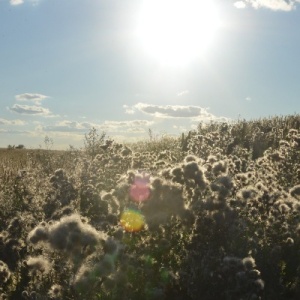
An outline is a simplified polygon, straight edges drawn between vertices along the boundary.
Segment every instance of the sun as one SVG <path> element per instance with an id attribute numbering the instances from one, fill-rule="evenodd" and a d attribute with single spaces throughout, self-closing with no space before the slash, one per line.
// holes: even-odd
<path id="1" fill-rule="evenodd" d="M 138 37 L 147 53 L 163 64 L 170 65 L 184 65 L 192 61 L 197 57 L 205 55 L 215 36 L 220 25 L 220 20 L 217 8 L 211 0 L 144 0 L 141 9 L 138 21 L 137 31 Z"/>

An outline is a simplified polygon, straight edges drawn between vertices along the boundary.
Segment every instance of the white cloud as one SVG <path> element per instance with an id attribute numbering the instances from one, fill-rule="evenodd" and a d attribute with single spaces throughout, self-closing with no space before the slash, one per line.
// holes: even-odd
<path id="1" fill-rule="evenodd" d="M 47 116 L 50 115 L 50 111 L 49 109 L 38 106 L 34 106 L 24 105 L 14 104 L 9 110 L 20 114 L 37 115 Z"/>
<path id="2" fill-rule="evenodd" d="M 80 122 L 64 120 L 65 121 L 57 122 L 58 126 L 62 126 L 70 128 L 85 129 L 91 128 L 94 124 L 87 122 Z"/>
<path id="3" fill-rule="evenodd" d="M 215 122 L 228 123 L 232 121 L 232 119 L 225 117 L 222 116 L 220 117 L 214 115 L 209 113 L 205 114 L 207 115 L 203 115 L 199 117 L 195 118 L 192 119 L 193 122 L 200 123 L 200 122 L 204 123 Z"/>
<path id="4" fill-rule="evenodd" d="M 189 93 L 189 91 L 187 90 L 183 90 L 185 91 L 182 91 L 178 93 L 177 94 L 178 98 L 179 97 L 183 96 Z"/>
<path id="5" fill-rule="evenodd" d="M 124 110 L 125 108 L 125 113 L 128 114 L 134 114 L 134 109 L 131 108 L 127 105 L 123 105 Z"/>
<path id="6" fill-rule="evenodd" d="M 43 131 L 52 132 L 70 132 L 85 133 L 89 131 L 93 127 L 99 130 L 106 132 L 131 133 L 138 133 L 145 132 L 145 128 L 150 126 L 154 123 L 152 121 L 142 120 L 118 121 L 105 121 L 100 124 L 91 123 L 87 122 L 76 122 L 66 120 L 58 122 L 54 125 L 48 126 L 42 126 L 38 127 Z"/>
<path id="7" fill-rule="evenodd" d="M 300 2 L 299 0 L 244 0 L 242 1 L 235 1 L 234 6 L 238 8 L 243 8 L 248 4 L 254 8 L 256 9 L 263 8 L 267 8 L 276 11 L 290 11 L 296 8 L 296 3 Z"/>
<path id="8" fill-rule="evenodd" d="M 11 0 L 9 1 L 11 5 L 15 6 L 20 5 L 25 3 L 25 0 Z M 38 4 L 40 0 L 27 0 L 27 2 L 32 2 L 30 3 L 34 6 Z"/>
<path id="9" fill-rule="evenodd" d="M 132 127 L 130 128 L 136 127 L 138 127 L 136 128 L 150 126 L 154 123 L 152 121 L 142 120 L 131 120 L 127 121 L 106 121 L 102 124 L 101 125 L 102 128 L 113 129 L 128 127 Z"/>
<path id="10" fill-rule="evenodd" d="M 0 134 L 9 134 L 9 135 L 14 134 L 18 134 L 27 135 L 31 133 L 28 131 L 12 130 L 10 130 L 2 129 L 0 127 Z"/>
<path id="11" fill-rule="evenodd" d="M 252 100 L 251 97 L 247 96 L 249 97 L 246 97 L 246 101 L 251 101 Z"/>
<path id="12" fill-rule="evenodd" d="M 173 125 L 172 127 L 180 132 L 184 132 L 187 131 L 187 128 L 184 126 Z"/>
<path id="13" fill-rule="evenodd" d="M 193 122 L 208 122 L 212 121 L 221 122 L 225 122 L 229 121 L 229 118 L 223 117 L 218 117 L 208 112 L 208 109 L 197 106 L 170 105 L 160 106 L 162 105 L 155 105 L 143 103 L 138 103 L 131 108 L 132 110 L 138 111 L 151 116 L 163 119 L 171 119 L 175 118 L 180 119 L 187 119 Z"/>
<path id="14" fill-rule="evenodd" d="M 101 128 L 104 132 L 113 133 L 123 133 L 127 135 L 127 134 L 132 133 L 130 134 L 145 133 L 146 129 L 153 125 L 154 121 L 140 120 L 129 120 L 127 121 L 106 121 L 100 125 L 100 130 Z"/>
<path id="15" fill-rule="evenodd" d="M 65 120 L 58 122 L 54 125 L 50 126 L 46 126 L 42 127 L 43 132 L 44 131 L 63 132 L 86 132 L 93 127 L 98 127 L 98 125 L 96 124 L 91 123 L 87 122 L 78 122 L 72 121 Z"/>
<path id="16" fill-rule="evenodd" d="M 0 125 L 16 125 L 21 126 L 19 125 L 24 125 L 27 123 L 21 120 L 9 120 L 1 118 L 0 119 Z"/>
<path id="17" fill-rule="evenodd" d="M 24 3 L 24 0 L 10 0 L 10 4 L 14 6 L 19 5 Z"/>
<path id="18" fill-rule="evenodd" d="M 246 3 L 243 1 L 236 1 L 234 4 L 235 7 L 241 9 L 245 8 L 246 7 Z"/>
<path id="19" fill-rule="evenodd" d="M 22 94 L 16 95 L 15 98 L 18 101 L 28 101 L 33 102 L 37 105 L 41 105 L 42 100 L 43 100 L 50 97 L 41 94 L 33 93 L 24 93 Z"/>
<path id="20" fill-rule="evenodd" d="M 166 106 L 155 105 L 143 103 L 137 103 L 137 104 L 133 106 L 133 108 L 144 113 L 155 117 L 166 118 L 190 118 L 199 117 L 206 114 L 207 113 L 206 109 L 198 106 L 192 106 L 170 105 L 164 105 Z"/>

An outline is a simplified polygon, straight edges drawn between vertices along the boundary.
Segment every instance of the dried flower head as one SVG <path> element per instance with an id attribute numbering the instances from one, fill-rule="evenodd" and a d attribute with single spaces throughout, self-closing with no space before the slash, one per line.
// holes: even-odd
<path id="1" fill-rule="evenodd" d="M 42 256 L 37 256 L 39 257 L 30 257 L 26 260 L 26 264 L 29 268 L 31 272 L 39 272 L 47 274 L 50 270 L 51 268 L 51 264 L 48 259 Z"/>
<path id="2" fill-rule="evenodd" d="M 247 257 L 243 259 L 242 262 L 244 266 L 246 269 L 247 270 L 249 271 L 255 268 L 256 264 L 255 266 L 255 259 L 254 261 L 253 257 Z"/>
<path id="3" fill-rule="evenodd" d="M 47 242 L 50 247 L 57 250 L 62 250 L 70 253 L 70 254 L 88 246 L 93 247 L 102 239 L 102 240 L 106 239 L 106 235 L 103 233 L 98 231 L 90 225 L 81 221 L 80 215 L 76 214 L 71 215 L 63 217 L 58 221 L 47 227 L 39 226 L 29 233 L 28 240 L 32 243 L 37 243 L 41 241 Z"/>
<path id="4" fill-rule="evenodd" d="M 3 283 L 7 282 L 11 275 L 10 271 L 6 263 L 1 260 L 0 261 L 0 282 Z"/>
<path id="5" fill-rule="evenodd" d="M 61 285 L 57 284 L 53 284 L 55 285 L 52 285 L 48 293 L 49 298 L 52 300 L 57 300 L 62 299 L 62 293 L 63 289 Z"/>
<path id="6" fill-rule="evenodd" d="M 300 200 L 300 184 L 298 185 L 297 185 L 290 189 L 290 192 L 291 196 L 292 196 Z"/>

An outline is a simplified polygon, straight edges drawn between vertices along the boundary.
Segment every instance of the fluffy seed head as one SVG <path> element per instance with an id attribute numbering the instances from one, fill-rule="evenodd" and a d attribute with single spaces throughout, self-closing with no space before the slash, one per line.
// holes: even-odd
<path id="1" fill-rule="evenodd" d="M 48 228 L 42 225 L 39 225 L 30 232 L 28 236 L 28 241 L 32 243 L 33 244 L 37 244 L 38 242 L 45 241 L 48 239 Z"/>
<path id="2" fill-rule="evenodd" d="M 35 272 L 38 271 L 42 273 L 47 273 L 50 271 L 51 267 L 51 263 L 46 258 L 42 256 L 37 256 L 39 257 L 29 257 L 27 261 L 26 262 L 27 266 L 29 267 L 31 271 Z"/>
<path id="3" fill-rule="evenodd" d="M 247 257 L 243 259 L 242 262 L 244 266 L 247 270 L 251 270 L 255 268 L 255 260 L 251 257 Z"/>
<path id="4" fill-rule="evenodd" d="M 98 231 L 94 228 L 85 222 L 82 222 L 79 214 L 72 214 L 74 215 L 66 216 L 62 217 L 59 221 L 55 222 L 50 225 L 46 226 L 39 226 L 30 232 L 28 238 L 29 242 L 35 244 L 41 241 L 47 242 L 50 247 L 56 250 L 60 250 L 65 251 L 71 254 L 87 246 L 94 247 L 101 240 L 105 240 L 107 236 L 103 233 Z"/>
<path id="5" fill-rule="evenodd" d="M 6 283 L 9 278 L 10 278 L 11 274 L 9 269 L 6 263 L 0 260 L 0 282 Z"/>
<path id="6" fill-rule="evenodd" d="M 290 191 L 291 196 L 292 196 L 300 200 L 300 185 L 297 185 L 293 187 Z"/>

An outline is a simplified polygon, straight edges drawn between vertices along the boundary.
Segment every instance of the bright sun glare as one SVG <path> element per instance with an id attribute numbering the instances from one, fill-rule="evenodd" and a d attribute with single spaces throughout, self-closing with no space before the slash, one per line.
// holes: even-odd
<path id="1" fill-rule="evenodd" d="M 220 21 L 217 9 L 210 0 L 205 1 L 201 0 L 145 0 L 140 13 L 138 25 L 138 35 L 148 54 L 152 56 L 161 63 L 167 65 L 184 65 L 190 62 L 196 57 L 203 56 L 208 49 L 215 35 L 217 30 L 220 25 Z"/>

